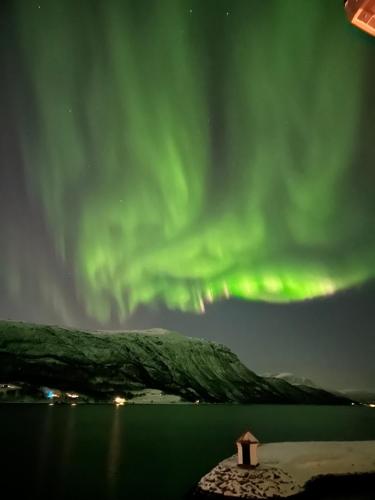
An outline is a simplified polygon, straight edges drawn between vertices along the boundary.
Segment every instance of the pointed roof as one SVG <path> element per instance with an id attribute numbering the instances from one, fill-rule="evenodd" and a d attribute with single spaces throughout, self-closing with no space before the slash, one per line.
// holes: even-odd
<path id="1" fill-rule="evenodd" d="M 246 432 L 238 438 L 236 442 L 239 443 L 259 443 L 258 439 L 249 431 Z"/>

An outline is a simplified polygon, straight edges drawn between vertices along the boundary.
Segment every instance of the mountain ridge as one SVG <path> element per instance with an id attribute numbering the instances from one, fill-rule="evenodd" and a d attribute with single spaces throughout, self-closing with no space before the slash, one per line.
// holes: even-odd
<path id="1" fill-rule="evenodd" d="M 237 356 L 222 344 L 184 336 L 178 333 L 164 330 L 133 331 L 111 332 L 80 330 L 56 326 L 7 321 L 0 321 L 0 381 L 19 382 L 42 386 L 47 386 L 80 392 L 101 400 L 110 400 L 116 392 L 126 393 L 147 388 L 160 390 L 168 394 L 175 394 L 188 401 L 200 400 L 205 402 L 248 403 L 349 404 L 349 399 L 309 387 L 296 387 L 283 380 L 271 381 L 259 376 L 242 364 Z"/>

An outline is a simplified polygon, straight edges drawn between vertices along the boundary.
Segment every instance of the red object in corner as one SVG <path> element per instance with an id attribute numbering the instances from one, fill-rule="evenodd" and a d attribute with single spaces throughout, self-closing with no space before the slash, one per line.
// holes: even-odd
<path id="1" fill-rule="evenodd" d="M 349 20 L 353 25 L 373 36 L 375 36 L 375 0 L 346 0 L 345 5 L 344 3 L 346 13 Z"/>

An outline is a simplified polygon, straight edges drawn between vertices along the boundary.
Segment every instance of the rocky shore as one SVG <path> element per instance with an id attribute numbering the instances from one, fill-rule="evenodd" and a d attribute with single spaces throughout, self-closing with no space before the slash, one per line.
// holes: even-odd
<path id="1" fill-rule="evenodd" d="M 273 443 L 261 445 L 259 449 L 259 454 L 260 465 L 253 469 L 238 467 L 237 462 L 237 457 L 233 456 L 221 462 L 199 481 L 198 487 L 194 494 L 195 498 L 210 498 L 214 499 L 229 498 L 239 498 L 251 500 L 261 499 L 294 498 L 309 498 L 309 491 L 316 489 L 316 485 L 319 481 L 322 488 L 339 489 L 341 483 L 346 486 L 363 480 L 367 486 L 371 484 L 375 491 L 375 441 L 364 441 L 360 442 L 315 442 Z"/>

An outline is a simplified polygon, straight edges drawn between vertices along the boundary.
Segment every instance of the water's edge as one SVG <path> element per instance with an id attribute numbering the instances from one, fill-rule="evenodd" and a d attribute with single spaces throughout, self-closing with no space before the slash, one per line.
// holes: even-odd
<path id="1" fill-rule="evenodd" d="M 293 500 L 314 500 L 322 498 L 327 494 L 330 498 L 347 499 L 358 498 L 358 494 L 374 491 L 375 496 L 375 473 L 364 473 L 362 474 L 328 475 L 315 477 L 307 482 L 304 491 L 288 497 Z M 238 499 L 237 497 L 206 492 L 196 487 L 186 495 L 186 500 L 215 500 Z M 247 497 L 246 500 L 260 500 L 255 498 Z M 275 499 L 286 498 L 277 496 L 270 499 Z"/>

